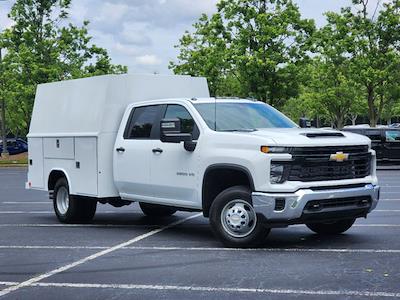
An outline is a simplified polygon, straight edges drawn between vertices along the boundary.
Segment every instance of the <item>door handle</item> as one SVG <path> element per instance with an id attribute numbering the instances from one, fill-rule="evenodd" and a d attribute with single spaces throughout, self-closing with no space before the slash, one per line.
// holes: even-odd
<path id="1" fill-rule="evenodd" d="M 164 151 L 160 148 L 156 148 L 151 150 L 153 151 L 151 152 L 156 153 L 161 153 Z"/>
<path id="2" fill-rule="evenodd" d="M 115 150 L 118 152 L 125 152 L 125 148 L 121 147 L 120 147 Z"/>

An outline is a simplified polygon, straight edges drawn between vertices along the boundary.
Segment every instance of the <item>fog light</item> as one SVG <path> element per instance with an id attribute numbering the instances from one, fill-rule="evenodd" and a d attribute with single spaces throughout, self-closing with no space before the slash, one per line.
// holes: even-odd
<path id="1" fill-rule="evenodd" d="M 285 198 L 276 198 L 275 201 L 275 206 L 274 210 L 277 211 L 283 211 L 285 207 Z"/>

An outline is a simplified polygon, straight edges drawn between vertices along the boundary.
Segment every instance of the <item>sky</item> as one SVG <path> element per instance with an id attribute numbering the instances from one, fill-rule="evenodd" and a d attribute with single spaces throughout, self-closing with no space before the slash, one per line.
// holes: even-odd
<path id="1" fill-rule="evenodd" d="M 168 74 L 172 73 L 168 68 L 169 62 L 176 59 L 178 51 L 174 46 L 186 30 L 190 30 L 193 23 L 204 13 L 210 15 L 216 11 L 216 4 L 219 0 L 72 0 L 72 5 L 70 13 L 70 21 L 76 25 L 82 24 L 84 20 L 90 20 L 89 33 L 93 38 L 93 43 L 107 49 L 114 63 L 128 66 L 129 73 L 155 73 Z M 295 0 L 304 18 L 311 18 L 316 21 L 317 27 L 325 24 L 324 12 L 331 11 L 340 12 L 340 8 L 351 5 L 351 0 Z M 16 0 L 0 0 L 0 30 L 13 25 L 7 16 L 11 6 Z M 375 7 L 378 0 L 370 0 L 370 7 Z"/>

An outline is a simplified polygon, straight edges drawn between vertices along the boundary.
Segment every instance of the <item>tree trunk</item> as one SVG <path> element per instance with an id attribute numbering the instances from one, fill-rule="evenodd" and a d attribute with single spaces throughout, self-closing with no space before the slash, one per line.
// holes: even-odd
<path id="1" fill-rule="evenodd" d="M 352 115 L 351 118 L 352 125 L 355 126 L 356 124 L 356 122 L 358 115 Z"/>
<path id="2" fill-rule="evenodd" d="M 372 127 L 376 127 L 377 123 L 377 110 L 375 106 L 374 99 L 375 101 L 374 88 L 372 84 L 369 84 L 367 87 L 368 101 L 368 109 L 370 125 Z"/>
<path id="3" fill-rule="evenodd" d="M 320 128 L 320 119 L 318 115 L 316 118 L 316 127 L 319 128 Z"/>
<path id="4" fill-rule="evenodd" d="M 377 120 L 380 120 L 382 116 L 383 108 L 384 108 L 385 98 L 383 92 L 381 92 L 381 94 L 379 96 L 380 100 L 379 101 L 379 106 L 377 116 Z"/>
<path id="5" fill-rule="evenodd" d="M 336 129 L 340 130 L 343 129 L 344 125 L 344 119 L 342 115 L 338 115 L 340 116 L 337 116 L 336 121 Z"/>

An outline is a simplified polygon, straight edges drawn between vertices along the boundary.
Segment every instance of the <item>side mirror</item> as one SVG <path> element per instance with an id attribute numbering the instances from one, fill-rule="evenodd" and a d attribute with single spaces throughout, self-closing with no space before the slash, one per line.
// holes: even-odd
<path id="1" fill-rule="evenodd" d="M 179 119 L 162 119 L 160 123 L 160 138 L 162 142 L 170 143 L 191 142 L 192 140 L 192 135 L 189 133 L 182 133 L 181 130 L 181 123 Z"/>
<path id="2" fill-rule="evenodd" d="M 300 118 L 299 122 L 299 126 L 302 128 L 310 128 L 311 126 L 311 121 L 309 119 L 302 117 L 304 118 Z"/>

